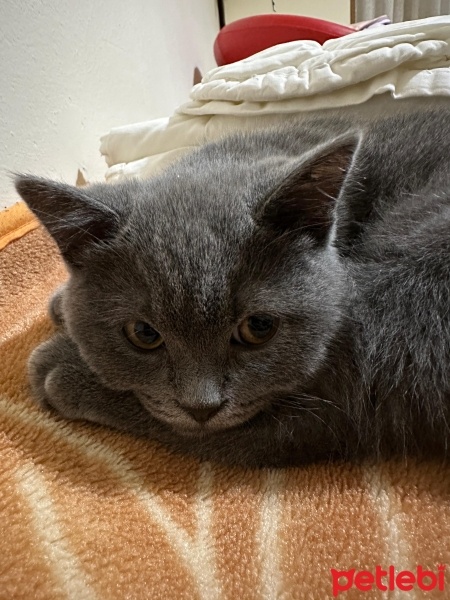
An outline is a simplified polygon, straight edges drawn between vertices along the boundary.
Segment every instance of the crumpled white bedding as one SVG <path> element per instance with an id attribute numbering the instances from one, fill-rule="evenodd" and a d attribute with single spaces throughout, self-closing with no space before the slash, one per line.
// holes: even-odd
<path id="1" fill-rule="evenodd" d="M 172 117 L 116 128 L 102 138 L 101 150 L 109 167 L 106 177 L 112 179 L 134 176 L 146 177 L 157 171 L 191 148 L 237 129 L 253 128 L 278 121 L 287 113 L 305 117 L 330 109 L 340 108 L 344 111 L 363 113 L 369 116 L 425 104 L 432 97 L 450 103 L 450 15 L 390 25 L 357 32 L 341 38 L 330 40 L 321 45 L 312 41 L 296 41 L 270 48 L 242 61 L 211 70 L 191 92 L 191 100 L 180 107 Z"/>

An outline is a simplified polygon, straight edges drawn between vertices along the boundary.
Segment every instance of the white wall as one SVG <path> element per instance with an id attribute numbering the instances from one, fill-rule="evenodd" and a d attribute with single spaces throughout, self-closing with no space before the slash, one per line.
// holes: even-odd
<path id="1" fill-rule="evenodd" d="M 0 0 L 0 209 L 17 201 L 8 171 L 28 172 L 75 183 L 78 168 L 86 170 L 89 180 L 100 180 L 107 166 L 99 153 L 99 137 L 113 127 L 172 114 L 176 106 L 186 101 L 191 87 L 194 67 L 198 66 L 203 73 L 214 66 L 213 43 L 218 30 L 216 0 Z"/>
<path id="2" fill-rule="evenodd" d="M 344 24 L 350 24 L 350 0 L 274 0 L 275 8 L 277 13 L 293 14 L 318 18 Z M 224 5 L 227 23 L 235 20 L 256 14 L 271 13 L 273 12 L 272 0 L 224 0 Z"/>

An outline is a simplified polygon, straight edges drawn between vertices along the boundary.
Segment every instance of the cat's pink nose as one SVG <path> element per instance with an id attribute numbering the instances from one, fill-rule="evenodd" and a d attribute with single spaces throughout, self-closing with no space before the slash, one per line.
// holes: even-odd
<path id="1" fill-rule="evenodd" d="M 209 420 L 220 410 L 221 406 L 213 406 L 215 407 L 208 406 L 203 407 L 195 408 L 185 408 L 186 412 L 188 412 L 197 422 L 202 423 L 206 422 Z"/>

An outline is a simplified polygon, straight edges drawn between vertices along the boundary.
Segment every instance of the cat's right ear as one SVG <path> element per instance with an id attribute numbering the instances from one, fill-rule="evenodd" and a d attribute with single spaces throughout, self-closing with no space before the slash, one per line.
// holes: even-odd
<path id="1" fill-rule="evenodd" d="M 353 160 L 354 155 L 360 140 L 359 133 L 342 136 L 326 147 L 321 148 L 318 152 L 295 168 L 270 195 L 263 205 L 257 217 L 257 222 L 262 226 L 273 231 L 276 235 L 291 231 L 296 231 L 307 234 L 319 244 L 325 243 L 330 237 L 335 218 L 336 201 L 342 189 Z"/>
<path id="2" fill-rule="evenodd" d="M 15 179 L 15 187 L 19 194 L 57 243 L 63 257 L 69 266 L 76 267 L 81 267 L 84 263 L 90 250 L 95 246 L 103 244 L 116 235 L 119 229 L 120 223 L 119 215 L 111 208 L 89 194 L 89 188 L 82 189 L 56 182 L 32 176 L 18 175 Z"/>

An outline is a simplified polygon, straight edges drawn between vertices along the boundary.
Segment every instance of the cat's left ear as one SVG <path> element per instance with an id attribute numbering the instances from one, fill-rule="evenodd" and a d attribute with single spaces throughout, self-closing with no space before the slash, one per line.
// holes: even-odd
<path id="1" fill-rule="evenodd" d="M 342 190 L 361 137 L 356 133 L 341 137 L 330 145 L 322 148 L 308 160 L 289 174 L 285 179 L 271 194 L 262 207 L 257 217 L 257 222 L 264 227 L 272 230 L 276 234 L 280 234 L 290 231 L 296 231 L 300 233 L 308 233 L 317 243 L 322 244 L 328 240 L 334 219 L 336 201 Z"/>
<path id="2" fill-rule="evenodd" d="M 32 176 L 17 176 L 15 180 L 15 187 L 20 195 L 57 243 L 63 257 L 68 265 L 75 268 L 81 267 L 86 263 L 91 249 L 107 241 L 116 235 L 120 226 L 119 214 L 112 208 L 102 201 L 100 190 L 107 186 L 93 186 L 96 192 L 92 192 L 90 188 L 78 188 L 68 185 Z"/>

